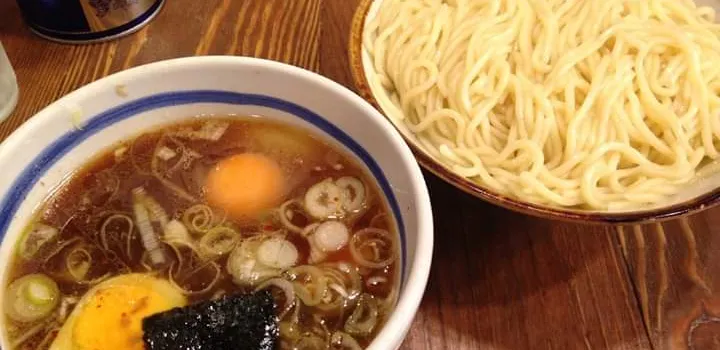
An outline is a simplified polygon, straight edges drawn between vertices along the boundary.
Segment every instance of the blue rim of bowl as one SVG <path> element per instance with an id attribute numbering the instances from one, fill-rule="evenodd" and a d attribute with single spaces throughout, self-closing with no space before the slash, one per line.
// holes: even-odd
<path id="1" fill-rule="evenodd" d="M 67 132 L 42 150 L 23 170 L 14 181 L 0 203 L 0 239 L 4 238 L 10 223 L 20 205 L 30 191 L 51 166 L 87 138 L 114 124 L 144 112 L 166 107 L 198 103 L 219 103 L 235 105 L 250 105 L 270 108 L 291 114 L 315 126 L 352 151 L 368 168 L 380 187 L 395 217 L 400 237 L 401 267 L 400 271 L 401 285 L 405 284 L 406 242 L 405 229 L 401 210 L 390 184 L 381 168 L 370 154 L 358 143 L 338 127 L 319 115 L 304 107 L 288 101 L 264 95 L 240 93 L 216 90 L 189 90 L 156 94 L 131 101 L 108 110 L 89 119 L 82 128 Z"/>

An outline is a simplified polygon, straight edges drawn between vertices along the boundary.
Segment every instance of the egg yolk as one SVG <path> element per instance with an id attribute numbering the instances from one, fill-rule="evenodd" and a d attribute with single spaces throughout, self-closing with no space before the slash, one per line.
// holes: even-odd
<path id="1" fill-rule="evenodd" d="M 73 333 L 73 341 L 78 348 L 86 350 L 113 350 L 117 349 L 144 350 L 142 335 L 142 319 L 150 315 L 168 310 L 175 306 L 166 298 L 158 292 L 143 286 L 130 286 L 126 285 L 106 289 L 102 289 L 95 293 L 84 307 L 74 326 Z"/>
<path id="2" fill-rule="evenodd" d="M 281 168 L 276 161 L 264 155 L 252 153 L 245 153 L 232 156 L 222 160 L 213 167 L 208 175 L 205 187 L 206 199 L 211 206 L 225 210 L 232 218 L 241 218 L 254 217 L 275 206 L 281 201 L 284 190 L 284 179 Z"/>

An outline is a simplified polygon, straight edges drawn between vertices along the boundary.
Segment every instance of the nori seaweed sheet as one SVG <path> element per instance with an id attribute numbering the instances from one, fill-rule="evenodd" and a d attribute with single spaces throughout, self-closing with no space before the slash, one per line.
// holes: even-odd
<path id="1" fill-rule="evenodd" d="M 227 349 L 250 350 L 268 350 L 275 349 L 279 335 L 278 320 L 274 312 L 275 306 L 274 299 L 270 292 L 265 290 L 252 294 L 241 294 L 223 297 L 217 300 L 207 301 L 181 308 L 177 308 L 145 318 L 142 323 L 144 343 L 147 350 L 204 350 Z"/>

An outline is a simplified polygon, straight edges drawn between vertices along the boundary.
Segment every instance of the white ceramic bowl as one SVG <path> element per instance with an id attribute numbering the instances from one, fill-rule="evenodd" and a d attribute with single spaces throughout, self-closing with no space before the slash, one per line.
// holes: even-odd
<path id="1" fill-rule="evenodd" d="M 4 235 L 0 250 L 1 280 L 6 286 L 8 261 L 19 235 L 43 201 L 67 176 L 84 164 L 89 158 L 118 141 L 126 139 L 148 128 L 199 115 L 259 115 L 313 129 L 355 156 L 377 180 L 395 215 L 401 232 L 402 280 L 398 303 L 391 317 L 369 348 L 374 349 L 395 349 L 400 345 L 413 319 L 425 289 L 431 262 L 433 241 L 433 222 L 428 192 L 421 172 L 411 152 L 401 137 L 388 121 L 360 97 L 328 79 L 302 69 L 266 60 L 237 57 L 193 57 L 159 62 L 131 69 L 94 82 L 64 97 L 43 110 L 23 125 L 0 146 L 0 234 Z M 4 324 L 2 328 L 2 348 L 9 348 Z M 4 286 L 0 291 L 0 301 L 4 292 Z"/>

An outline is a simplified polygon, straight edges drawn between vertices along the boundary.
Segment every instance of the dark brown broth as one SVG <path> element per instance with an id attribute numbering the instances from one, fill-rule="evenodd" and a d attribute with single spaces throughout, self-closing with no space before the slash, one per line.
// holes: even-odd
<path id="1" fill-rule="evenodd" d="M 123 213 L 132 217 L 131 189 L 141 186 L 175 218 L 194 203 L 182 198 L 166 187 L 151 174 L 152 154 L 160 141 L 181 153 L 167 133 L 180 128 L 197 128 L 208 119 L 199 119 L 140 135 L 136 138 L 115 146 L 90 162 L 74 174 L 49 198 L 35 221 L 62 229 L 57 241 L 45 246 L 33 260 L 26 261 L 16 255 L 11 264 L 9 282 L 30 273 L 43 273 L 57 281 L 63 296 L 81 297 L 91 286 L 72 281 L 65 272 L 63 254 L 47 259 L 54 249 L 67 244 L 64 252 L 79 244 L 89 248 L 94 262 L 88 278 L 100 277 L 107 273 L 114 275 L 132 272 L 147 272 L 140 260 L 143 248 L 136 233 L 131 243 L 131 257 L 114 250 L 103 250 L 97 234 L 108 215 Z M 368 226 L 371 218 L 380 213 L 390 214 L 373 180 L 352 160 L 336 149 L 313 137 L 303 130 L 252 118 L 248 119 L 228 119 L 230 126 L 219 141 L 182 141 L 185 148 L 193 150 L 202 156 L 190 166 L 171 173 L 167 178 L 203 203 L 202 181 L 204 174 L 213 164 L 227 156 L 244 152 L 258 152 L 268 155 L 279 162 L 292 188 L 286 195 L 287 199 L 299 197 L 312 185 L 328 177 L 336 178 L 348 175 L 362 179 L 367 188 L 370 207 L 351 227 L 351 232 Z M 396 263 L 383 270 L 361 269 L 364 291 L 382 299 L 389 297 L 393 288 L 397 288 Z M 213 289 L 201 295 L 189 296 L 190 303 L 208 299 L 219 291 L 229 293 L 249 291 L 234 284 L 225 269 L 227 256 L 216 260 L 222 269 L 222 277 Z M 269 147 L 266 141 L 258 138 L 258 131 L 275 133 L 299 141 L 310 151 L 301 156 L 283 147 Z M 196 290 L 200 289 L 213 277 L 209 271 L 201 271 L 179 281 L 181 286 Z M 233 224 L 246 234 L 272 228 L 277 224 L 258 220 L 233 221 Z M 300 266 L 308 263 L 309 245 L 305 239 L 296 234 L 288 234 L 288 239 L 295 244 L 300 253 Z M 345 248 L 328 256 L 326 262 L 353 262 L 349 249 Z M 11 340 L 34 325 L 21 325 L 8 319 Z M 379 287 L 367 288 L 365 279 L 372 276 L 384 276 L 390 282 Z M 351 309 L 341 316 L 326 317 L 325 323 L 331 330 L 349 315 Z M 37 349 L 44 332 L 24 343 L 19 349 Z M 301 316 L 302 324 L 312 318 L 313 308 L 305 307 Z M 362 346 L 367 346 L 373 335 L 357 339 Z M 126 148 L 123 157 L 117 159 L 115 152 Z M 381 310 L 381 319 L 385 319 L 390 310 Z M 387 228 L 394 232 L 394 224 Z M 332 167 L 339 163 L 343 168 Z"/>

